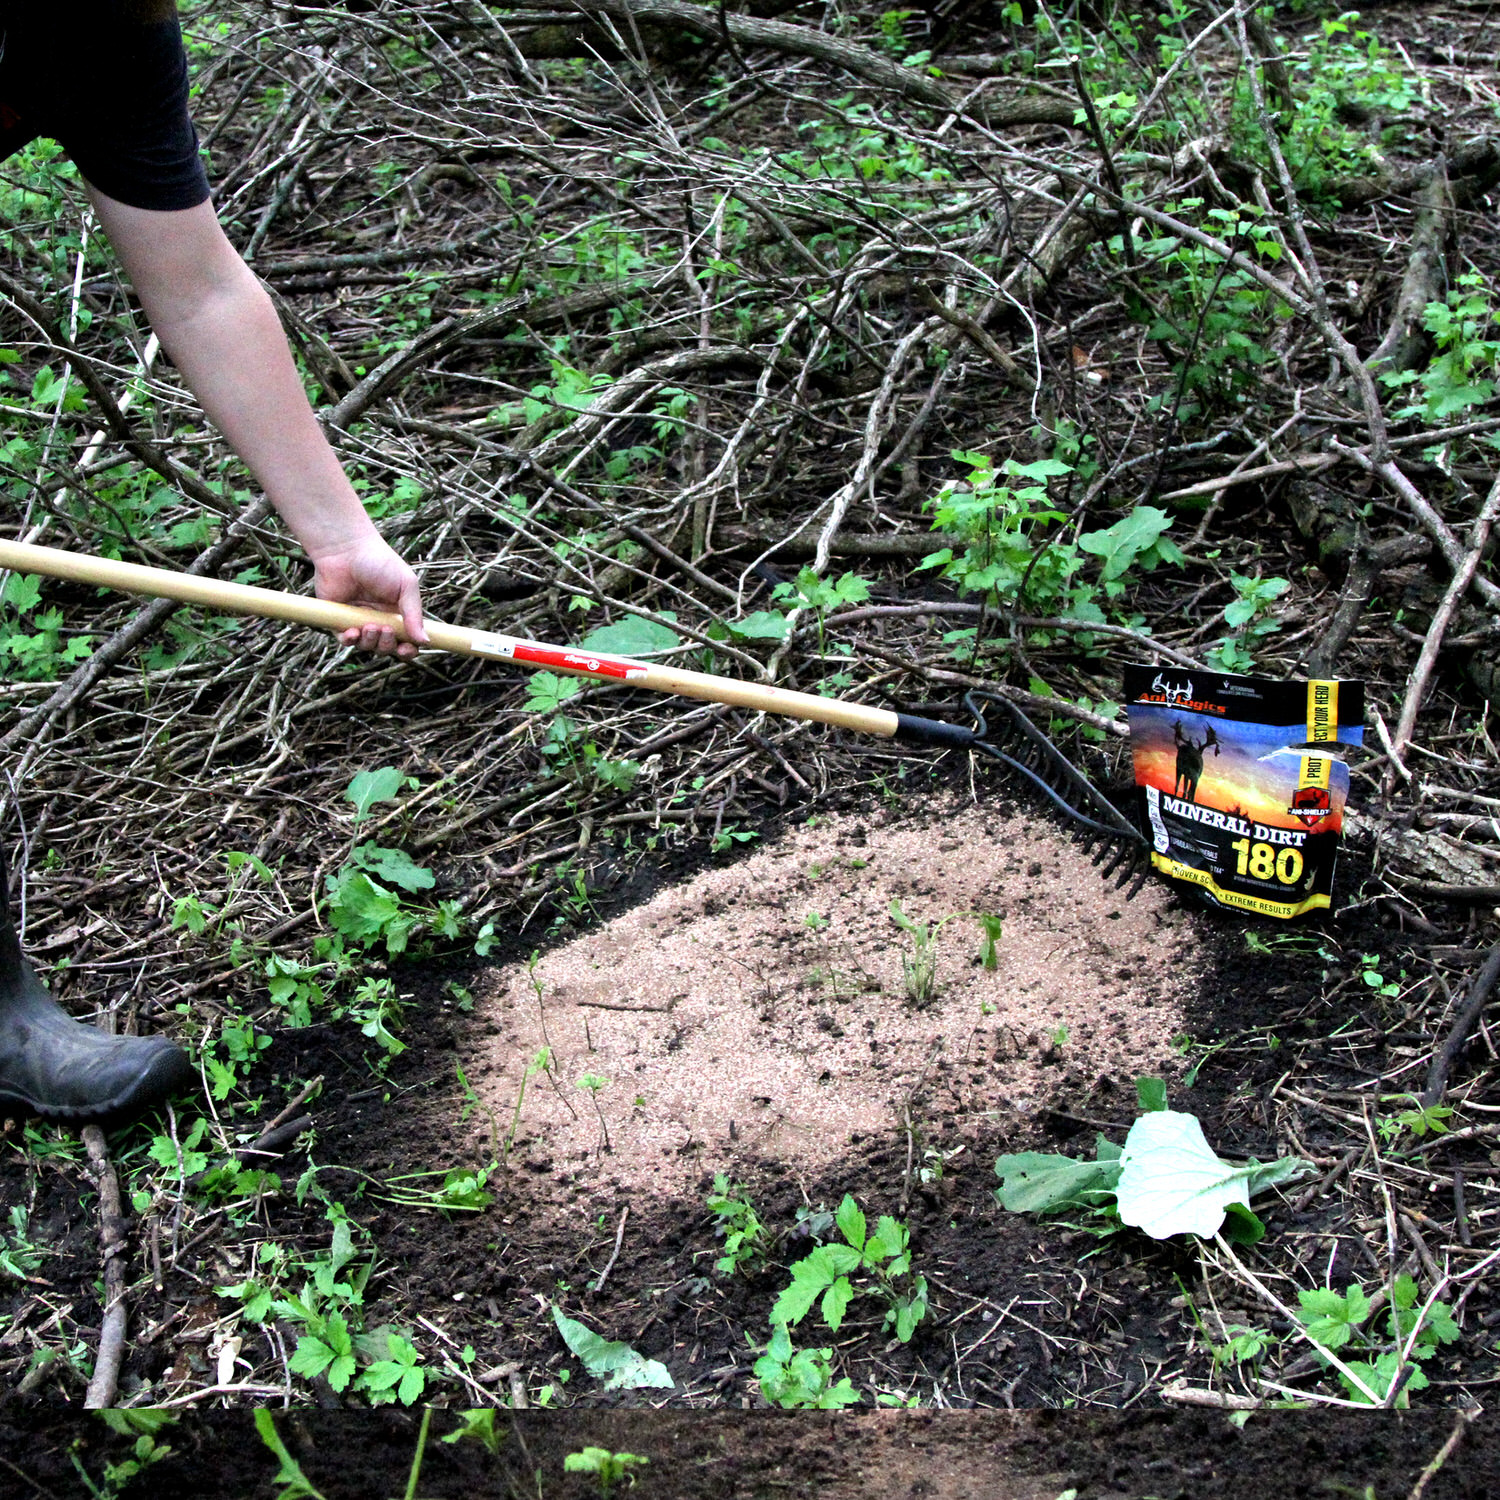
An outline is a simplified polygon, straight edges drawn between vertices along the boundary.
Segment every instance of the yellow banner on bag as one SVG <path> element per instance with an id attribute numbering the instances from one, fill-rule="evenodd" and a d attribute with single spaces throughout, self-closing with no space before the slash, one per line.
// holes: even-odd
<path id="1" fill-rule="evenodd" d="M 1339 681 L 1313 680 L 1307 683 L 1306 740 L 1310 743 L 1332 742 L 1337 740 L 1339 719 L 1338 710 Z"/>

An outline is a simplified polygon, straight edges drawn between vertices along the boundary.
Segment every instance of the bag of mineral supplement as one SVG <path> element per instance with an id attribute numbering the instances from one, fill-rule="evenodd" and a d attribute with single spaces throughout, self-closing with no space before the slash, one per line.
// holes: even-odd
<path id="1" fill-rule="evenodd" d="M 1362 744 L 1363 682 L 1279 681 L 1204 671 L 1126 666 L 1125 685 L 1134 769 L 1153 866 L 1171 879 L 1192 883 L 1211 904 L 1286 919 L 1330 905 L 1334 869 L 1350 782 L 1348 768 L 1331 747 Z"/>

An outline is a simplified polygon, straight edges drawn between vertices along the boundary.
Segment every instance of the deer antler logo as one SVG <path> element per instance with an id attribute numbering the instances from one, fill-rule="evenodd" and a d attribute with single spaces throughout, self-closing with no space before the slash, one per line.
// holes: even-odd
<path id="1" fill-rule="evenodd" d="M 1159 672 L 1152 683 L 1152 691 L 1164 695 L 1170 704 L 1189 703 L 1193 696 L 1193 685 L 1190 679 L 1179 683 L 1169 679 Z"/>

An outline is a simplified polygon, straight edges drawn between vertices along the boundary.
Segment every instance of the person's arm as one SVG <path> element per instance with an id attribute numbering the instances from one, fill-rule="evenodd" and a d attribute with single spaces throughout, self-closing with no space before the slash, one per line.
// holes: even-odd
<path id="1" fill-rule="evenodd" d="M 399 612 L 411 642 L 426 643 L 417 577 L 379 534 L 349 482 L 312 412 L 275 310 L 257 279 L 228 241 L 209 202 L 181 211 L 159 212 L 131 207 L 90 189 L 95 210 L 162 345 L 209 416 L 250 469 L 315 566 L 318 597 Z M 343 632 L 343 644 L 412 657 L 417 646 L 399 643 L 391 630 L 370 627 Z"/>

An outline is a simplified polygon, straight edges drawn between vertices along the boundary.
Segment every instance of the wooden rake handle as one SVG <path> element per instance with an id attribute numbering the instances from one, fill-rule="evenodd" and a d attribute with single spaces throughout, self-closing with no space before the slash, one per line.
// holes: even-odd
<path id="1" fill-rule="evenodd" d="M 801 719 L 914 742 L 966 745 L 976 738 L 973 730 L 885 709 L 577 649 L 554 646 L 428 619 L 425 623 L 431 646 L 448 653 L 512 661 L 529 668 L 550 670 Z M 0 539 L 0 568 L 203 606 L 223 612 L 283 620 L 337 632 L 372 624 L 390 629 L 400 641 L 407 638 L 399 615 L 132 563 Z"/>

